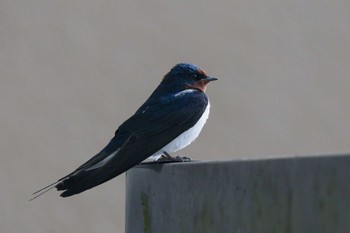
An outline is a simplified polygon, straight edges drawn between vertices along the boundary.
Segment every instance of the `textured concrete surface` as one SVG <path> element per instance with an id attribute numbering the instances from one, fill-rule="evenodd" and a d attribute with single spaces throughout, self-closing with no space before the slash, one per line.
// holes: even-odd
<path id="1" fill-rule="evenodd" d="M 306 157 L 232 161 L 198 162 L 157 165 L 140 165 L 127 172 L 126 215 L 126 233 L 142 232 L 147 233 L 210 233 L 331 233 L 350 233 L 350 154 L 340 156 Z"/>
<path id="2" fill-rule="evenodd" d="M 342 0 L 325 1 L 271 0 L 266 1 L 224 0 L 215 1 L 203 0 L 182 1 L 158 0 L 141 1 L 89 0 L 68 0 L 54 1 L 32 0 L 0 0 L 0 188 L 0 232 L 52 233 L 71 232 L 85 232 L 124 233 L 125 175 L 97 188 L 68 199 L 61 199 L 54 190 L 34 202 L 27 202 L 32 192 L 68 173 L 97 153 L 112 137 L 116 128 L 134 112 L 152 92 L 166 72 L 176 63 L 183 61 L 195 62 L 209 73 L 221 79 L 207 89 L 211 104 L 211 111 L 208 121 L 197 141 L 176 155 L 186 155 L 199 160 L 216 160 L 272 156 L 350 152 L 350 90 L 350 29 L 350 1 Z"/>

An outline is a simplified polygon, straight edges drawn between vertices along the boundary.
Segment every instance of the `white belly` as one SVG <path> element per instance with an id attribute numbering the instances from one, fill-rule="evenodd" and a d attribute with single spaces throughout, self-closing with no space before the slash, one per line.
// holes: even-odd
<path id="1" fill-rule="evenodd" d="M 187 146 L 191 143 L 197 138 L 208 118 L 209 117 L 210 105 L 210 104 L 208 100 L 208 104 L 204 112 L 198 122 L 192 127 L 177 137 L 172 141 L 160 150 L 151 156 L 149 157 L 152 159 L 156 160 L 162 155 L 163 151 L 169 152 L 169 153 L 177 151 Z"/>

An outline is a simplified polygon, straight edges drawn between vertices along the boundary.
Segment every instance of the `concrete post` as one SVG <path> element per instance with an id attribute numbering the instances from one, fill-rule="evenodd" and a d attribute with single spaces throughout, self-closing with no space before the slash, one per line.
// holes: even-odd
<path id="1" fill-rule="evenodd" d="M 337 156 L 302 157 L 254 160 L 220 161 L 140 165 L 127 172 L 126 211 L 126 233 L 218 233 L 222 232 L 233 233 L 350 233 L 350 155 L 339 155 Z"/>

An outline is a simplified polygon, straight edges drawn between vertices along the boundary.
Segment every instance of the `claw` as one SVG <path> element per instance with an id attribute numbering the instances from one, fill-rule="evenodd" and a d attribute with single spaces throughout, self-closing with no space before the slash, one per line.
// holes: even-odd
<path id="1" fill-rule="evenodd" d="M 156 161 L 163 162 L 167 162 L 165 161 L 172 162 L 190 162 L 191 160 L 190 158 L 186 157 L 181 157 L 179 156 L 173 157 L 168 153 L 165 151 L 164 150 L 162 156 Z"/>
<path id="2" fill-rule="evenodd" d="M 191 162 L 192 161 L 191 158 L 185 156 L 183 157 L 178 156 L 174 158 L 176 159 L 176 160 L 180 162 Z"/>

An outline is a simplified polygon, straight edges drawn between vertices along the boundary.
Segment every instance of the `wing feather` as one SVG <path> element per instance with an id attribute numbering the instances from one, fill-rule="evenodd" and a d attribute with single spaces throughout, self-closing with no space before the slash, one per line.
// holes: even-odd
<path id="1" fill-rule="evenodd" d="M 60 195 L 62 196 L 70 196 L 84 191 L 109 180 L 122 173 L 141 162 L 158 151 L 182 133 L 193 126 L 201 117 L 207 105 L 208 101 L 206 95 L 199 91 L 194 94 L 189 95 L 177 96 L 154 100 L 151 98 L 130 118 L 121 125 L 116 132 L 115 136 L 107 146 L 97 155 L 82 165 L 56 186 L 60 190 L 67 190 Z M 107 163 L 100 167 L 95 169 L 89 170 L 89 168 L 100 162 L 118 148 L 118 151 Z"/>

